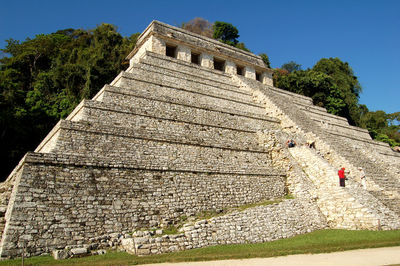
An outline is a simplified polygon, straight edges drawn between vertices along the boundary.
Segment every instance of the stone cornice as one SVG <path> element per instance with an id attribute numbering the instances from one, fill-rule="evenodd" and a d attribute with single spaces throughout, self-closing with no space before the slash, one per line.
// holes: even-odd
<path id="1" fill-rule="evenodd" d="M 135 49 L 125 58 L 129 60 L 132 58 L 139 49 L 146 41 L 150 36 L 154 35 L 163 39 L 168 42 L 169 41 L 173 43 L 186 45 L 199 51 L 208 53 L 226 60 L 231 60 L 240 64 L 253 66 L 258 70 L 272 72 L 271 69 L 266 68 L 260 56 L 242 50 L 220 42 L 216 40 L 179 28 L 154 20 L 150 24 L 139 37 Z"/>

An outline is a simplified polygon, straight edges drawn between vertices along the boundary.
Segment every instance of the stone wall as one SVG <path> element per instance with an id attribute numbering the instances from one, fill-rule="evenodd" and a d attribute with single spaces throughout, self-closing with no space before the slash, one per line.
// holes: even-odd
<path id="1" fill-rule="evenodd" d="M 242 211 L 236 211 L 229 214 L 207 220 L 201 220 L 194 223 L 185 224 L 182 228 L 180 234 L 172 235 L 151 235 L 150 232 L 135 232 L 133 239 L 124 239 L 122 247 L 131 252 L 138 255 L 143 255 L 158 254 L 203 247 L 215 245 L 247 243 L 258 243 L 271 241 L 279 239 L 292 237 L 296 235 L 311 232 L 318 229 L 325 228 L 325 221 L 319 219 L 320 215 L 315 215 L 314 210 L 306 209 L 302 203 L 298 200 L 285 200 L 284 202 L 249 209 Z"/>
<path id="2" fill-rule="evenodd" d="M 56 248 L 87 243 L 89 238 L 117 232 L 128 232 L 137 228 L 156 226 L 176 222 L 183 215 L 192 215 L 200 211 L 241 205 L 283 196 L 285 180 L 283 176 L 272 175 L 222 174 L 190 171 L 144 170 L 134 169 L 135 165 L 118 166 L 118 161 L 79 158 L 72 156 L 49 154 L 29 154 L 26 158 L 23 166 L 20 171 L 20 179 L 13 191 L 18 191 L 8 209 L 9 218 L 3 235 L 2 256 L 14 256 L 20 254 L 23 241 L 27 242 L 27 255 L 36 255 Z"/>

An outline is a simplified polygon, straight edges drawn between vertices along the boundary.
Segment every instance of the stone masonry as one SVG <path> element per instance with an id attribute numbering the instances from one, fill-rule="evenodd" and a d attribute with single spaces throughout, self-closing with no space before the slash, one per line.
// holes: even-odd
<path id="1" fill-rule="evenodd" d="M 26 257 L 63 249 L 119 246 L 127 251 L 141 256 L 222 244 L 264 242 L 305 233 L 324 228 L 387 230 L 400 228 L 400 157 L 385 144 L 373 141 L 366 130 L 350 126 L 345 119 L 327 113 L 325 109 L 313 105 L 311 99 L 272 87 L 272 70 L 266 68 L 260 57 L 213 40 L 154 20 L 141 35 L 134 50 L 126 58 L 131 61 L 129 68 L 118 75 L 111 84 L 105 85 L 93 99 L 82 101 L 66 120 L 61 120 L 34 151 L 27 153 L 5 182 L 0 185 L 0 229 L 1 235 L 0 256 L 4 258 L 21 256 L 24 246 Z M 345 189 L 338 187 L 337 170 L 340 166 L 350 170 L 348 185 Z M 357 167 L 363 167 L 367 174 L 367 190 L 362 189 L 357 173 Z M 162 236 L 162 229 L 174 225 L 181 225 L 179 234 Z M 204 212 L 225 213 L 209 219 L 196 221 L 195 217 Z M 294 137 L 299 145 L 292 149 L 285 148 L 285 140 Z M 302 145 L 311 139 L 316 141 L 316 149 L 312 150 Z M 266 200 L 275 200 L 275 204 L 265 205 Z M 294 197 L 284 198 L 290 192 Z M 250 206 L 240 211 L 245 204 Z"/>

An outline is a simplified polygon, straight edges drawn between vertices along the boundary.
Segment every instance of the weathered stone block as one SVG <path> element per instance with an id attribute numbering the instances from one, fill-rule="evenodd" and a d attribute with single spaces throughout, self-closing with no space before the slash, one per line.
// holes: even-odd
<path id="1" fill-rule="evenodd" d="M 68 250 L 54 250 L 52 253 L 54 259 L 56 260 L 60 260 L 69 258 L 70 254 Z"/>

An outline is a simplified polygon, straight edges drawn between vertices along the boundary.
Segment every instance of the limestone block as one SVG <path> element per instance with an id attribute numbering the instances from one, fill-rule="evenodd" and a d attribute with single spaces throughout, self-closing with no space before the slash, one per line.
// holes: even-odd
<path id="1" fill-rule="evenodd" d="M 81 248 L 74 248 L 70 250 L 71 255 L 74 256 L 80 256 L 88 253 L 88 252 L 87 248 L 83 247 Z"/>
<path id="2" fill-rule="evenodd" d="M 150 253 L 150 249 L 139 249 L 137 250 L 137 254 L 138 256 L 149 255 Z"/>
<path id="3" fill-rule="evenodd" d="M 54 250 L 52 253 L 54 259 L 57 260 L 67 259 L 69 256 L 69 252 L 66 250 Z"/>
<path id="4" fill-rule="evenodd" d="M 273 82 L 272 73 L 267 72 L 263 72 L 261 75 L 261 82 L 264 84 L 271 86 L 273 86 Z"/>
<path id="5" fill-rule="evenodd" d="M 121 240 L 121 246 L 124 250 L 130 254 L 136 255 L 134 240 L 133 238 L 126 238 Z"/>
<path id="6" fill-rule="evenodd" d="M 245 66 L 244 71 L 244 75 L 246 78 L 255 79 L 256 79 L 256 73 L 254 67 L 249 66 Z"/>
<path id="7" fill-rule="evenodd" d="M 235 63 L 231 61 L 226 61 L 225 64 L 225 72 L 231 74 L 236 74 L 237 72 L 237 68 Z"/>
<path id="8" fill-rule="evenodd" d="M 213 56 L 209 54 L 203 53 L 200 56 L 200 65 L 204 67 L 211 68 L 213 69 L 214 67 Z"/>
<path id="9" fill-rule="evenodd" d="M 177 50 L 177 59 L 182 60 L 187 62 L 191 62 L 191 52 L 190 48 L 182 45 L 178 45 Z"/>

